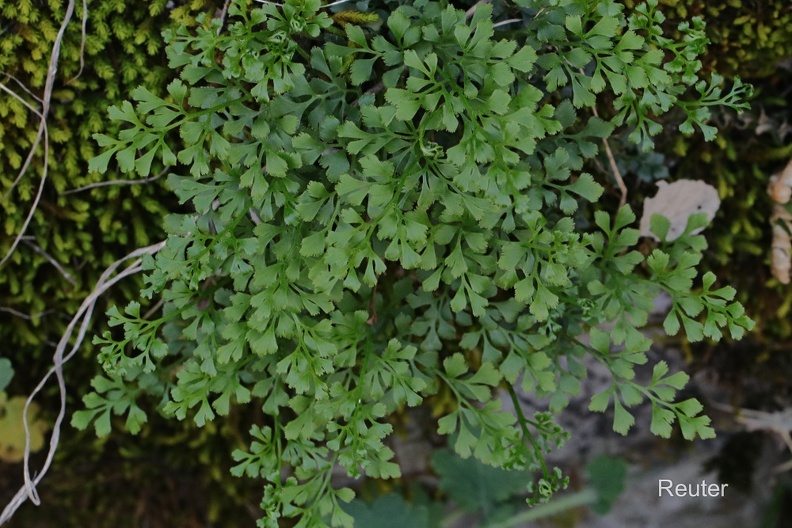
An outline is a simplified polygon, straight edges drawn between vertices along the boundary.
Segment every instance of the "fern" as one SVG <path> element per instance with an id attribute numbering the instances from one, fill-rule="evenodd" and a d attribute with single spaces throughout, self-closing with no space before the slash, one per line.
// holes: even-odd
<path id="1" fill-rule="evenodd" d="M 95 135 L 104 153 L 91 160 L 91 169 L 105 172 L 114 159 L 120 170 L 146 176 L 155 160 L 175 168 L 167 183 L 192 212 L 168 216 L 166 248 L 147 262 L 145 297 L 160 296 L 165 302 L 161 319 L 141 319 L 137 302 L 110 312 L 110 325 L 123 327 L 123 338 L 108 332 L 97 340 L 107 375 L 72 422 L 83 429 L 94 419 L 134 411 L 127 423 L 136 430 L 146 417 L 134 399 L 145 393 L 160 401 L 159 412 L 202 425 L 238 405 L 258 405 L 267 417 L 251 427 L 251 448 L 235 451 L 233 473 L 265 480 L 262 526 L 275 527 L 281 517 L 299 519 L 297 526 L 351 526 L 352 518 L 341 508 L 355 493 L 331 485 L 331 471 L 338 466 L 352 477 L 397 478 L 401 473 L 386 442 L 393 429 L 391 418 L 408 406 L 435 405 L 438 429 L 457 453 L 503 469 L 538 473 L 530 503 L 545 501 L 568 482 L 557 468 L 547 468 L 543 456 L 569 436 L 551 421 L 586 376 L 583 358 L 589 355 L 609 367 L 613 385 L 592 399 L 591 410 L 615 409 L 614 430 L 625 435 L 634 422 L 628 408 L 648 399 L 653 405 L 652 431 L 667 437 L 675 421 L 686 438 L 714 436 L 696 400 L 674 401 L 688 377 L 657 364 L 649 387 L 634 382 L 634 366 L 646 363 L 650 342 L 641 332 L 658 292 L 669 292 L 675 305 L 664 327 L 672 334 L 683 328 L 691 339 L 720 338 L 724 328 L 736 339 L 753 326 L 729 288 L 712 289 L 715 276 L 705 275 L 698 289 L 696 266 L 707 243 L 695 232 L 702 220 L 693 216 L 684 235 L 644 256 L 629 205 L 611 215 L 597 205 L 604 188 L 584 169 L 602 141 L 622 126 L 642 149 L 650 149 L 663 115 L 675 109 L 685 115 L 682 133 L 697 127 L 710 137 L 707 108 L 714 104 L 740 109 L 748 87 L 736 82 L 729 93 L 671 57 L 693 58 L 704 50 L 699 21 L 679 30 L 690 36 L 677 43 L 663 37 L 654 0 L 627 16 L 615 1 L 518 1 L 526 26 L 508 38 L 497 33 L 490 5 L 479 3 L 470 16 L 444 2 L 410 2 L 377 21 L 371 14 L 332 16 L 317 0 L 254 5 L 235 0 L 225 25 L 205 16 L 194 31 L 183 28 L 166 34 L 170 67 L 179 74 L 163 99 L 141 88 L 109 115 L 123 127 L 118 135 Z M 529 417 L 502 409 L 497 390 L 515 386 L 551 399 L 549 411 Z M 177 148 L 168 137 L 177 131 L 185 143 Z M 594 208 L 593 223 L 586 229 L 585 217 Z"/>

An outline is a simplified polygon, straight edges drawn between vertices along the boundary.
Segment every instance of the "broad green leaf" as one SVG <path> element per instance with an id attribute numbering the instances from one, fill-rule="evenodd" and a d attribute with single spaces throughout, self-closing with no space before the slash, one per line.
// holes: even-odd
<path id="1" fill-rule="evenodd" d="M 14 370 L 11 363 L 9 359 L 0 357 L 0 392 L 4 391 L 12 379 L 14 374 Z"/>
<path id="2" fill-rule="evenodd" d="M 432 458 L 434 468 L 440 478 L 440 486 L 457 504 L 470 511 L 482 510 L 491 512 L 498 504 L 523 491 L 529 482 L 531 477 L 527 472 L 509 471 L 485 465 L 474 458 L 463 459 L 446 450 L 442 450 L 435 452 Z"/>
<path id="3" fill-rule="evenodd" d="M 425 506 L 415 505 L 404 500 L 401 496 L 394 493 L 379 496 L 370 505 L 359 499 L 356 499 L 343 507 L 344 511 L 353 517 L 356 528 L 402 528 L 406 526 L 417 528 L 430 528 L 429 519 L 429 509 Z"/>
<path id="4" fill-rule="evenodd" d="M 597 502 L 591 507 L 598 515 L 603 515 L 609 512 L 613 504 L 624 491 L 628 467 L 627 463 L 621 458 L 599 455 L 587 464 L 586 469 L 591 487 L 597 494 Z"/>

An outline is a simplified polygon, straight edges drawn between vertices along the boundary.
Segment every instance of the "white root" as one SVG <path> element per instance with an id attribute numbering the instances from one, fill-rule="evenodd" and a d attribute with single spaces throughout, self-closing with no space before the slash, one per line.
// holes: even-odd
<path id="1" fill-rule="evenodd" d="M 165 246 L 165 240 L 156 244 L 136 250 L 110 265 L 100 277 L 91 293 L 87 296 L 70 322 L 65 332 L 57 345 L 53 360 L 54 364 L 27 399 L 23 413 L 23 424 L 26 436 L 23 471 L 24 484 L 0 514 L 0 526 L 11 518 L 16 511 L 28 498 L 36 505 L 40 505 L 40 499 L 36 490 L 36 486 L 46 474 L 51 464 L 59 442 L 60 428 L 66 412 L 66 390 L 63 372 L 63 367 L 78 351 L 85 337 L 96 303 L 101 295 L 122 279 L 140 271 L 142 264 L 142 255 L 153 255 Z M 56 376 L 60 392 L 60 410 L 53 428 L 46 460 L 38 473 L 31 477 L 30 466 L 30 431 L 28 421 L 28 411 L 33 400 L 53 374 Z M 66 349 L 78 324 L 79 329 L 73 345 L 69 353 L 64 355 Z M 113 277 L 111 277 L 124 262 L 134 259 L 125 269 Z"/>

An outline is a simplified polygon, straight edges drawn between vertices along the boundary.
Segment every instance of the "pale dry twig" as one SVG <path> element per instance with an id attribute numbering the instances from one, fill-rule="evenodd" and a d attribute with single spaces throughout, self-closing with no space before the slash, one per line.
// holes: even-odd
<path id="1" fill-rule="evenodd" d="M 17 178 L 3 199 L 4 201 L 26 172 L 43 138 L 44 142 L 44 157 L 41 182 L 29 212 L 19 232 L 5 256 L 0 261 L 0 267 L 8 260 L 15 250 L 25 233 L 37 208 L 42 195 L 48 172 L 49 142 L 46 122 L 48 117 L 62 41 L 66 28 L 70 22 L 74 12 L 75 0 L 69 0 L 65 15 L 54 42 L 45 83 L 41 112 L 37 113 L 40 117 L 39 127 L 34 141 L 27 157 Z"/>
<path id="2" fill-rule="evenodd" d="M 80 66 L 78 72 L 73 78 L 69 80 L 66 84 L 70 84 L 78 79 L 81 75 L 84 69 L 84 54 L 86 41 L 88 12 L 87 7 L 87 0 L 83 0 L 82 5 L 81 30 Z"/>
<path id="3" fill-rule="evenodd" d="M 114 180 L 97 182 L 75 189 L 69 190 L 59 193 L 61 196 L 78 193 L 105 186 L 116 186 L 114 185 L 123 186 L 128 185 L 128 186 L 144 184 L 157 180 L 168 173 L 171 168 L 166 168 L 156 175 L 140 180 Z"/>
<path id="4" fill-rule="evenodd" d="M 47 261 L 55 267 L 68 282 L 74 286 L 76 286 L 76 282 L 72 276 L 48 253 L 35 243 L 30 241 L 26 239 L 21 240 L 36 252 L 43 256 Z"/>
<path id="5" fill-rule="evenodd" d="M 619 206 L 621 207 L 626 204 L 627 194 L 627 189 L 622 176 L 615 159 L 608 141 L 606 137 L 602 139 L 608 161 L 610 168 L 621 193 Z M 596 107 L 592 107 L 592 110 L 595 117 L 599 117 Z M 583 73 L 581 68 L 581 73 Z"/>
<path id="6" fill-rule="evenodd" d="M 142 256 L 154 254 L 164 247 L 165 240 L 156 244 L 136 250 L 112 264 L 103 272 L 92 291 L 85 299 L 72 319 L 57 345 L 53 360 L 54 365 L 42 379 L 27 399 L 23 412 L 23 424 L 26 435 L 23 470 L 24 484 L 0 514 L 0 525 L 9 520 L 20 506 L 28 499 L 36 505 L 40 505 L 40 499 L 36 490 L 36 486 L 47 472 L 51 464 L 59 442 L 60 428 L 65 415 L 66 405 L 66 391 L 62 368 L 76 353 L 84 340 L 96 303 L 101 295 L 122 279 L 140 271 L 142 264 Z M 32 477 L 30 473 L 30 431 L 28 423 L 28 411 L 33 400 L 53 374 L 57 377 L 60 394 L 60 410 L 54 425 L 46 459 L 39 473 Z M 79 330 L 70 352 L 66 356 L 64 353 L 79 323 Z M 120 266 L 131 259 L 135 260 L 111 279 L 111 277 Z"/>
<path id="7" fill-rule="evenodd" d="M 479 1 L 468 9 L 465 14 L 465 18 L 467 19 L 471 18 L 474 14 L 477 8 L 481 5 L 490 3 L 491 0 L 479 0 Z"/>

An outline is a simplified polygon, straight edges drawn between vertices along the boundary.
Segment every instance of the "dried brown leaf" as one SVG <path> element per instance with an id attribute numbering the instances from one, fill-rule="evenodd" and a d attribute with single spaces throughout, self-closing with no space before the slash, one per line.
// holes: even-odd
<path id="1" fill-rule="evenodd" d="M 697 213 L 706 213 L 708 220 L 713 219 L 720 205 L 720 199 L 716 189 L 703 181 L 682 179 L 671 183 L 662 181 L 658 182 L 658 191 L 654 198 L 647 198 L 644 202 L 644 209 L 640 224 L 640 232 L 642 236 L 657 238 L 650 230 L 650 220 L 653 214 L 658 214 L 666 217 L 671 223 L 666 240 L 670 241 L 679 237 L 684 231 L 690 216 Z"/>
<path id="2" fill-rule="evenodd" d="M 792 231 L 792 215 L 784 205 L 788 203 L 792 197 L 792 159 L 781 173 L 771 176 L 767 190 L 770 197 L 775 202 L 770 219 L 773 236 L 771 247 L 771 273 L 781 284 L 789 284 L 792 267 L 792 239 L 790 235 Z"/>

